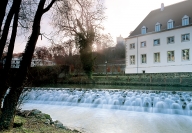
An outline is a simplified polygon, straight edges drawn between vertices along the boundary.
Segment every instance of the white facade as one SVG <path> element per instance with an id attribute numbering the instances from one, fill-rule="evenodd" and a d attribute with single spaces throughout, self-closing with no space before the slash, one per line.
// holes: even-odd
<path id="1" fill-rule="evenodd" d="M 20 64 L 20 62 L 21 58 L 12 58 L 11 64 L 11 68 L 19 68 Z"/>
<path id="2" fill-rule="evenodd" d="M 51 66 L 55 65 L 55 63 L 51 61 L 47 60 L 36 59 L 32 59 L 31 63 L 31 67 L 42 66 Z"/>
<path id="3" fill-rule="evenodd" d="M 182 27 L 182 26 L 179 28 L 174 28 L 170 30 L 164 30 L 164 31 L 148 33 L 144 35 L 139 35 L 127 38 L 126 39 L 126 64 L 125 73 L 158 73 L 179 72 L 192 72 L 192 26 Z M 186 41 L 182 41 L 182 38 L 186 38 L 181 36 L 187 33 L 187 37 L 190 37 Z M 173 42 L 167 39 L 173 39 L 167 37 L 174 37 L 174 42 Z M 156 61 L 154 56 L 158 57 L 156 56 L 160 55 L 160 58 L 156 58 Z M 188 52 L 186 55 L 185 51 L 189 52 L 189 58 L 188 56 Z M 169 56 L 173 53 L 173 57 Z M 134 56 L 135 60 L 133 60 L 133 56 Z M 171 42 L 169 44 L 168 41 L 170 41 Z M 143 44 L 146 43 L 146 46 Z M 135 44 L 134 48 L 133 44 Z M 155 54 L 155 53 L 159 53 L 159 54 Z M 146 58 L 145 60 L 145 56 L 146 54 Z M 140 43 L 145 42 L 142 44 Z M 157 43 L 160 42 L 160 44 Z M 143 61 L 142 59 L 143 56 Z M 169 51 L 169 55 L 168 54 Z"/>
<path id="4" fill-rule="evenodd" d="M 31 67 L 42 66 L 51 66 L 55 65 L 55 63 L 51 61 L 47 60 L 36 59 L 32 59 L 31 63 Z M 11 64 L 11 68 L 19 68 L 20 64 L 21 58 L 12 58 Z"/>

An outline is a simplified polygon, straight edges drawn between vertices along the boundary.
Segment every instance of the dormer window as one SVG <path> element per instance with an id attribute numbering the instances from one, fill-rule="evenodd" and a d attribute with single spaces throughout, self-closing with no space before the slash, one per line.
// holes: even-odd
<path id="1" fill-rule="evenodd" d="M 141 34 L 146 34 L 147 33 L 147 29 L 146 26 L 143 26 L 141 30 Z"/>
<path id="2" fill-rule="evenodd" d="M 174 24 L 174 22 L 171 18 L 167 23 L 167 29 L 172 29 L 174 26 L 173 22 Z"/>
<path id="3" fill-rule="evenodd" d="M 190 25 L 189 24 L 189 16 L 185 15 L 182 19 L 182 26 Z"/>
<path id="4" fill-rule="evenodd" d="M 156 23 L 155 28 L 155 32 L 159 32 L 161 29 L 161 24 L 160 23 Z"/>

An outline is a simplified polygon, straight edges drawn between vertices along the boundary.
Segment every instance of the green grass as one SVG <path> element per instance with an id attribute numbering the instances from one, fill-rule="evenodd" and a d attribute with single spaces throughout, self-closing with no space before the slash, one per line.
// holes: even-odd
<path id="1" fill-rule="evenodd" d="M 6 130 L 1 132 L 2 133 L 79 133 L 79 132 L 75 130 L 65 129 L 61 129 L 57 128 L 52 125 L 48 125 L 44 124 L 44 122 L 37 118 L 33 116 L 30 116 L 26 118 L 25 117 L 17 116 L 16 115 L 14 122 L 15 123 L 23 123 L 23 125 L 19 127 L 14 128 L 10 130 Z"/>

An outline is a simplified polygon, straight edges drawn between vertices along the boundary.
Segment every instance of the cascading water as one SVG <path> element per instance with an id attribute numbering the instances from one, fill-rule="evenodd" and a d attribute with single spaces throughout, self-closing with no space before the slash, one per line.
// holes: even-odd
<path id="1" fill-rule="evenodd" d="M 34 90 L 34 89 L 29 92 L 25 98 L 25 102 L 30 103 L 48 104 L 57 105 L 74 106 L 89 107 L 109 109 L 115 109 L 132 111 L 147 112 L 164 113 L 169 114 L 192 115 L 192 93 L 190 92 L 177 92 L 155 91 L 147 91 L 117 90 L 84 90 L 76 89 L 70 90 L 72 89 L 50 90 Z"/>
<path id="2" fill-rule="evenodd" d="M 158 91 L 136 90 L 107 90 L 85 89 L 36 89 L 29 90 L 25 95 L 23 109 L 32 109 L 36 108 L 41 110 L 46 113 L 50 114 L 53 118 L 58 119 L 66 125 L 70 127 L 80 129 L 86 132 L 101 133 L 154 133 L 168 132 L 181 133 L 179 132 L 187 133 L 192 130 L 192 117 L 192 92 L 186 92 Z"/>

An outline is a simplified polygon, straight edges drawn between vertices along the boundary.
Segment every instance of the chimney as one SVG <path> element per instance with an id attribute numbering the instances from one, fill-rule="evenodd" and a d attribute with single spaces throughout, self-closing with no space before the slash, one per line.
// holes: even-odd
<path id="1" fill-rule="evenodd" d="M 164 9 L 164 3 L 162 3 L 161 6 L 161 11 L 165 10 Z"/>

